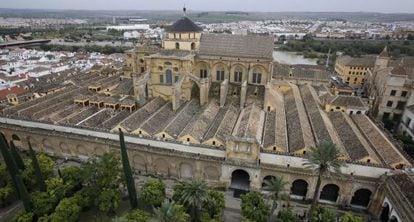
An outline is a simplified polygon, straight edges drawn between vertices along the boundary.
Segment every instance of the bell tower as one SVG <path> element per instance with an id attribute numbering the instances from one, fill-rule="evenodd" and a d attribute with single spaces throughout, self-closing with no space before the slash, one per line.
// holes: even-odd
<path id="1" fill-rule="evenodd" d="M 183 8 L 183 17 L 177 21 L 168 28 L 166 30 L 167 34 L 163 41 L 163 48 L 170 50 L 177 50 L 194 51 L 198 49 L 200 42 L 201 35 L 203 30 L 187 17 L 187 10 L 185 6 Z"/>

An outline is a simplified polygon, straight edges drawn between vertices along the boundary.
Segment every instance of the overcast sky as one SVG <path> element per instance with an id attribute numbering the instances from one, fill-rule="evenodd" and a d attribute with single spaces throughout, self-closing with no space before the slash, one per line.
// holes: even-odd
<path id="1" fill-rule="evenodd" d="M 181 8 L 185 2 L 189 10 L 206 11 L 223 11 L 227 10 L 250 11 L 269 11 L 273 12 L 288 11 L 330 11 L 353 12 L 357 11 L 374 12 L 385 12 L 389 13 L 398 12 L 414 13 L 414 0 L 0 0 L 0 8 L 21 8 L 44 9 L 85 9 L 96 10 L 100 9 L 117 10 L 127 9 L 128 10 L 176 10 Z"/>

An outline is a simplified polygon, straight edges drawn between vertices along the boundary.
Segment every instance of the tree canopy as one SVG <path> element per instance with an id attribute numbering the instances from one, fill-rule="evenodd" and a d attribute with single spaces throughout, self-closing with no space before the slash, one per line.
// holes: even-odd
<path id="1" fill-rule="evenodd" d="M 188 222 L 190 218 L 188 214 L 186 213 L 185 208 L 181 205 L 176 204 L 173 200 L 172 202 L 165 200 L 160 207 L 159 207 L 154 210 L 154 216 L 151 220 L 151 221 L 156 222 L 168 222 L 172 221 L 177 222 Z"/>
<path id="2" fill-rule="evenodd" d="M 150 179 L 145 182 L 145 183 L 140 193 L 140 199 L 144 201 L 147 204 L 154 207 L 157 207 L 161 205 L 165 198 L 165 185 L 163 181 L 158 179 Z"/>
<path id="3" fill-rule="evenodd" d="M 262 194 L 258 192 L 249 192 L 249 193 L 242 195 L 241 196 L 241 204 L 242 216 L 252 221 L 261 222 L 266 222 L 268 219 L 269 214 L 270 216 L 271 207 L 265 203 L 264 199 Z"/>

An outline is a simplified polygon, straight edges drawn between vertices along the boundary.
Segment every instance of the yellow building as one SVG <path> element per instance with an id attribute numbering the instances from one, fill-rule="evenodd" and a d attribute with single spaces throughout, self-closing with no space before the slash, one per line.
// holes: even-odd
<path id="1" fill-rule="evenodd" d="M 332 95 L 328 93 L 328 94 L 321 96 L 320 100 L 324 106 L 326 112 L 343 112 L 349 115 L 352 115 L 367 114 L 369 108 L 366 104 L 361 98 L 356 96 L 342 95 Z"/>
<path id="2" fill-rule="evenodd" d="M 354 88 L 362 88 L 363 85 L 367 78 L 367 74 L 368 70 L 373 70 L 375 63 L 375 57 L 368 56 L 359 58 L 347 56 L 342 56 L 337 58 L 335 66 L 335 72 L 341 77 L 344 82 Z"/>
<path id="3" fill-rule="evenodd" d="M 264 91 L 264 86 L 270 81 L 273 64 L 272 48 L 273 38 L 269 36 L 249 35 L 245 36 L 235 35 L 202 33 L 202 29 L 185 16 L 169 27 L 160 47 L 143 42 L 127 54 L 127 67 L 125 71 L 125 76 L 132 76 L 134 84 L 134 92 L 137 102 L 149 98 L 160 97 L 168 101 L 172 101 L 174 110 L 178 109 L 181 103 L 198 97 L 201 105 L 208 104 L 209 94 L 212 90 L 219 98 L 222 106 L 225 102 L 228 93 L 240 97 L 240 107 L 244 106 L 246 98 L 251 93 L 255 95 Z"/>

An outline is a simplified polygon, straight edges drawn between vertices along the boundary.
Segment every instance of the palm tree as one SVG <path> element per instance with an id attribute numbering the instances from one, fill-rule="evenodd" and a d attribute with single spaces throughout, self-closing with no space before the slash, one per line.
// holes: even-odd
<path id="1" fill-rule="evenodd" d="M 154 210 L 154 216 L 151 221 L 158 222 L 171 222 L 169 221 L 178 222 L 188 222 L 189 220 L 189 216 L 185 211 L 184 207 L 180 205 L 175 204 L 174 201 L 171 201 L 165 200 L 161 206 L 155 209 Z"/>
<path id="2" fill-rule="evenodd" d="M 179 190 L 175 190 L 177 193 L 176 199 L 179 203 L 184 205 L 190 213 L 191 219 L 193 221 L 200 221 L 201 212 L 203 203 L 206 201 L 208 194 L 208 186 L 206 182 L 199 179 L 195 179 L 190 181 L 179 184 Z"/>
<path id="3" fill-rule="evenodd" d="M 288 184 L 287 180 L 286 182 L 283 177 L 276 176 L 274 177 L 273 177 L 269 180 L 265 180 L 264 183 L 264 190 L 269 192 L 269 196 L 272 201 L 272 205 L 271 212 L 269 216 L 269 221 L 278 205 L 278 201 L 284 199 L 285 201 L 288 197 L 285 192 L 286 191 L 286 187 Z"/>
<path id="4" fill-rule="evenodd" d="M 311 147 L 308 153 L 308 158 L 304 164 L 303 164 L 306 168 L 315 170 L 318 175 L 317 183 L 315 189 L 310 212 L 310 215 L 312 215 L 316 205 L 321 183 L 322 176 L 329 174 L 332 172 L 339 173 L 342 166 L 345 166 L 345 163 L 339 159 L 341 154 L 339 150 L 336 146 L 332 141 L 323 141 L 315 147 Z"/>

